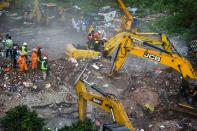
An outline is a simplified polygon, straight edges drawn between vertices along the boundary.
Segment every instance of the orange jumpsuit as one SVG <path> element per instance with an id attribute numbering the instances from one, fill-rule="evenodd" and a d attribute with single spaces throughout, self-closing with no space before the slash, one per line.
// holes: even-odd
<path id="1" fill-rule="evenodd" d="M 27 71 L 28 69 L 26 62 L 26 59 L 24 55 L 20 55 L 17 62 L 19 65 L 20 71 Z"/>
<path id="2" fill-rule="evenodd" d="M 32 70 L 36 69 L 38 64 L 38 57 L 37 52 L 33 51 L 35 52 L 32 52 L 31 56 L 32 64 Z"/>

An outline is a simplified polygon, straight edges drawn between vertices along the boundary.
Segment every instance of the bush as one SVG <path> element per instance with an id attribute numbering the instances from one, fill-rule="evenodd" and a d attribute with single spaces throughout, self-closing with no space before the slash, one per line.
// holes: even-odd
<path id="1" fill-rule="evenodd" d="M 34 111 L 31 112 L 26 105 L 20 105 L 16 107 L 11 109 L 7 112 L 6 111 L 6 116 L 1 119 L 1 121 L 0 121 L 5 131 L 41 131 L 45 125 L 44 120 L 44 119 L 38 117 L 37 113 Z"/>
<path id="2" fill-rule="evenodd" d="M 96 130 L 94 126 L 91 121 L 91 120 L 88 119 L 83 122 L 81 121 L 77 121 L 77 122 L 72 124 L 72 126 L 68 127 L 66 126 L 63 128 L 57 131 L 96 131 Z"/>

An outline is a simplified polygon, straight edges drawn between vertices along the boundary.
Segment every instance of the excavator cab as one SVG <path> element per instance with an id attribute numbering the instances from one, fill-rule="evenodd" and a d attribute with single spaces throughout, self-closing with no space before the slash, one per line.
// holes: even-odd
<path id="1" fill-rule="evenodd" d="M 0 10 L 2 10 L 10 7 L 10 2 L 12 1 L 6 0 L 0 0 Z"/>
<path id="2" fill-rule="evenodd" d="M 52 3 L 42 3 L 41 6 L 42 8 L 41 9 L 43 14 L 43 18 L 44 17 L 46 18 L 44 19 L 47 25 L 50 23 L 48 22 L 54 21 L 52 20 L 56 20 L 54 19 L 58 16 L 58 12 L 56 4 Z"/>
<path id="3" fill-rule="evenodd" d="M 104 124 L 103 127 L 103 131 L 131 131 L 129 129 L 124 126 L 120 125 L 117 123 L 113 123 L 111 124 Z"/>
<path id="4" fill-rule="evenodd" d="M 197 81 L 195 80 L 189 79 L 187 80 L 183 79 L 182 82 L 180 91 L 179 106 L 180 106 L 184 107 L 188 109 L 195 110 L 197 109 Z"/>

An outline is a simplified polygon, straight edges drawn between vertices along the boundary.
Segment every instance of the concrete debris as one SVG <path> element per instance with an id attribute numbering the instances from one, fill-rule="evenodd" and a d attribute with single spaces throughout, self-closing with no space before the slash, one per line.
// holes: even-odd
<path id="1" fill-rule="evenodd" d="M 45 88 L 50 88 L 51 86 L 50 82 L 49 84 L 48 82 L 46 85 L 45 83 Z"/>
<path id="2" fill-rule="evenodd" d="M 104 84 L 103 87 L 107 88 L 108 86 L 109 88 L 109 84 Z"/>
<path id="3" fill-rule="evenodd" d="M 163 129 L 165 129 L 165 127 L 166 126 L 162 125 L 160 127 L 161 131 Z"/>
<path id="4" fill-rule="evenodd" d="M 147 109 L 152 112 L 156 109 L 155 108 L 154 105 L 150 104 L 151 103 L 147 103 L 144 105 L 145 109 Z"/>
<path id="5" fill-rule="evenodd" d="M 20 89 L 16 86 L 14 85 L 12 86 L 10 86 L 8 87 L 10 92 L 16 92 Z"/>
<path id="6" fill-rule="evenodd" d="M 100 69 L 99 66 L 98 66 L 94 63 L 95 64 L 91 65 L 94 69 L 99 70 Z"/>
<path id="7" fill-rule="evenodd" d="M 87 37 L 86 28 L 91 21 L 93 17 L 103 16 L 105 20 L 100 20 L 96 23 L 92 22 L 93 25 L 97 25 L 95 28 L 96 31 L 101 31 L 101 38 L 109 38 L 113 36 L 117 33 L 116 29 L 119 29 L 121 25 L 121 21 L 119 18 L 115 18 L 117 13 L 109 7 L 104 7 L 100 13 L 89 14 L 87 19 L 77 17 L 81 9 L 81 7 L 74 5 L 73 7 L 77 13 L 76 17 L 69 16 L 66 22 L 71 24 L 69 26 L 57 27 L 49 29 L 41 26 L 37 27 L 28 21 L 17 22 L 24 18 L 18 14 L 22 13 L 13 13 L 7 12 L 7 17 L 4 23 L 0 25 L 0 32 L 10 33 L 13 37 L 15 43 L 21 43 L 27 41 L 29 47 L 35 47 L 35 44 L 39 43 L 43 43 L 46 49 L 49 50 L 49 63 L 50 67 L 49 76 L 45 82 L 43 79 L 42 72 L 38 69 L 34 75 L 30 70 L 26 73 L 19 72 L 19 71 L 12 68 L 12 63 L 9 59 L 5 59 L 4 51 L 0 49 L 0 107 L 0 117 L 4 116 L 6 111 L 7 111 L 11 108 L 21 104 L 25 104 L 38 112 L 40 116 L 46 119 L 47 126 L 53 130 L 63 127 L 65 125 L 69 126 L 70 125 L 79 118 L 76 93 L 73 84 L 88 61 L 86 60 L 77 60 L 73 58 L 66 60 L 60 52 L 64 52 L 65 43 L 84 43 L 79 45 L 83 47 Z M 177 113 L 171 112 L 171 117 L 168 118 L 168 106 L 177 105 L 174 98 L 177 94 L 179 89 L 177 85 L 179 85 L 181 81 L 177 72 L 159 64 L 149 61 L 145 61 L 140 58 L 133 56 L 129 56 L 124 65 L 127 70 L 127 74 L 123 68 L 117 75 L 112 78 L 107 77 L 106 74 L 110 71 L 111 63 L 109 60 L 96 61 L 83 77 L 88 81 L 95 84 L 100 88 L 107 92 L 114 94 L 123 104 L 127 114 L 132 120 L 134 124 L 139 131 L 149 130 L 153 131 L 157 131 L 161 130 L 166 131 L 176 131 L 182 129 L 184 130 L 185 123 L 191 127 L 196 125 L 196 119 L 188 118 L 190 122 L 178 122 L 184 118 Z M 105 123 L 111 123 L 113 119 L 111 114 L 88 104 L 88 117 L 90 118 L 99 126 Z M 166 15 L 162 13 L 158 13 L 143 19 L 145 21 L 158 18 Z M 186 54 L 187 48 L 179 47 L 181 54 Z M 109 18 L 110 13 L 114 17 L 112 22 Z M 138 10 L 135 8 L 130 8 L 134 13 Z M 179 46 L 181 44 L 175 44 L 175 46 Z M 73 26 L 74 30 L 70 28 Z"/>
<path id="8" fill-rule="evenodd" d="M 77 60 L 73 58 L 69 58 L 69 61 L 77 67 L 78 65 L 78 64 Z"/>
<path id="9" fill-rule="evenodd" d="M 31 87 L 33 87 L 33 83 L 29 82 L 23 82 L 23 85 L 28 88 Z"/>
<path id="10" fill-rule="evenodd" d="M 35 89 L 35 91 L 38 87 L 39 86 L 33 85 L 33 89 Z"/>

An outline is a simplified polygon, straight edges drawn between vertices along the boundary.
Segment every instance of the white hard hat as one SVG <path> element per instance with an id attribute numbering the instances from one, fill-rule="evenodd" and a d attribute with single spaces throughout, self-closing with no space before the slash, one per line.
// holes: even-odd
<path id="1" fill-rule="evenodd" d="M 43 57 L 44 60 L 48 59 L 46 58 L 48 57 Z"/>
<path id="2" fill-rule="evenodd" d="M 37 49 L 35 48 L 33 48 L 32 51 L 37 51 Z"/>
<path id="3" fill-rule="evenodd" d="M 107 40 L 107 38 L 105 37 L 103 37 L 103 40 Z"/>
<path id="4" fill-rule="evenodd" d="M 22 44 L 25 46 L 28 44 L 25 42 Z"/>
<path id="5" fill-rule="evenodd" d="M 101 34 L 101 31 L 98 31 L 99 34 Z"/>

